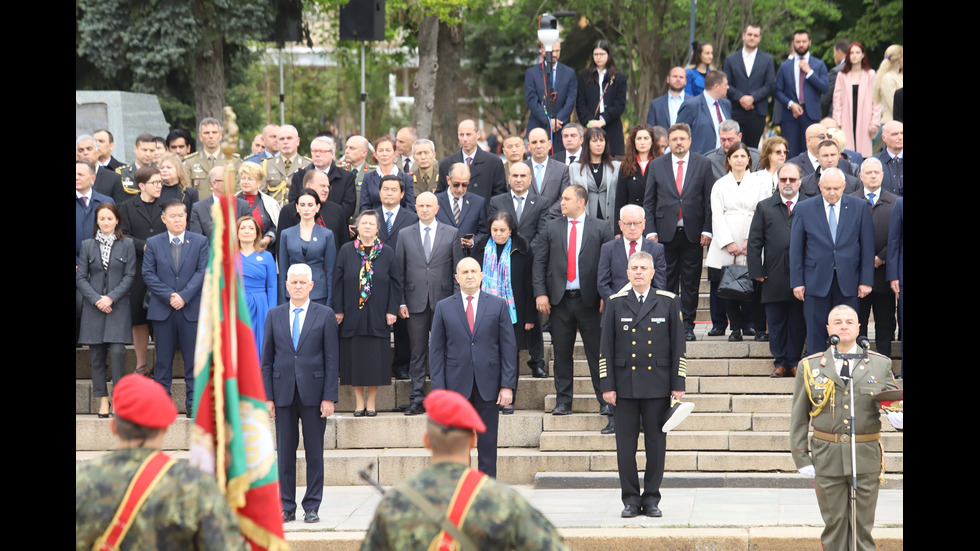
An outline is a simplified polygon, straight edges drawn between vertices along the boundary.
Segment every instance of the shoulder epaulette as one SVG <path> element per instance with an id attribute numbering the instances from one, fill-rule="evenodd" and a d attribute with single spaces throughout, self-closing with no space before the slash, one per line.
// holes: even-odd
<path id="1" fill-rule="evenodd" d="M 665 290 L 662 290 L 658 289 L 657 291 L 656 289 L 656 294 L 669 297 L 670 298 L 676 298 L 676 294 Z"/>
<path id="2" fill-rule="evenodd" d="M 823 356 L 824 354 L 824 352 L 820 352 L 805 357 L 804 359 L 810 359 L 819 358 Z"/>
<path id="3" fill-rule="evenodd" d="M 610 296 L 610 299 L 627 296 L 630 290 L 631 289 L 627 289 L 619 292 Z"/>
<path id="4" fill-rule="evenodd" d="M 869 350 L 867 354 L 872 355 L 882 358 L 886 359 L 891 360 L 889 357 L 874 351 Z"/>

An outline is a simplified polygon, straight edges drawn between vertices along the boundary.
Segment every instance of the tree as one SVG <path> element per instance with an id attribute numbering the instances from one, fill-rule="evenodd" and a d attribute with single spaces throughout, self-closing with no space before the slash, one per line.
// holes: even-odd
<path id="1" fill-rule="evenodd" d="M 221 119 L 225 98 L 225 48 L 239 49 L 266 33 L 275 17 L 273 0 L 192 0 L 176 1 L 154 0 L 81 0 L 76 49 L 78 56 L 89 61 L 106 77 L 114 77 L 121 69 L 132 71 L 134 91 L 151 91 L 161 87 L 169 75 L 190 65 L 193 75 L 194 104 L 197 121 L 209 115 Z"/>

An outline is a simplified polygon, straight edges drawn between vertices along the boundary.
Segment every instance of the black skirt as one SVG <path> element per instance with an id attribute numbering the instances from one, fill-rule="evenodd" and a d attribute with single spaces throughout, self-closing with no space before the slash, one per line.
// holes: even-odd
<path id="1" fill-rule="evenodd" d="M 391 384 L 391 347 L 389 339 L 369 336 L 355 336 L 340 339 L 340 381 L 341 385 L 362 386 L 383 386 Z"/>

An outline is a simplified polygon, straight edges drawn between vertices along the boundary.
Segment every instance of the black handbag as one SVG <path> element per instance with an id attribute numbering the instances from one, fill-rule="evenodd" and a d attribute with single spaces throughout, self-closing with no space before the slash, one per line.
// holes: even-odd
<path id="1" fill-rule="evenodd" d="M 748 267 L 743 265 L 733 264 L 722 267 L 722 273 L 717 292 L 718 296 L 724 299 L 742 301 L 748 301 L 752 300 L 754 293 L 754 283 L 748 274 Z"/>

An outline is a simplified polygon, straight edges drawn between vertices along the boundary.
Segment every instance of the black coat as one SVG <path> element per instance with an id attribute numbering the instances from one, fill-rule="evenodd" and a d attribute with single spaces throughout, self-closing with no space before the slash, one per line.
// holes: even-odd
<path id="1" fill-rule="evenodd" d="M 367 336 L 388 339 L 390 332 L 386 319 L 386 314 L 397 314 L 402 295 L 402 284 L 399 277 L 392 273 L 394 268 L 395 248 L 383 243 L 381 251 L 372 263 L 372 275 L 371 294 L 363 309 L 358 309 L 359 293 L 359 274 L 361 267 L 361 257 L 354 248 L 354 242 L 349 242 L 340 248 L 334 268 L 333 303 L 337 314 L 344 314 L 344 319 L 339 328 L 339 335 L 342 339 L 357 336 Z"/>
<path id="2" fill-rule="evenodd" d="M 350 241 L 350 234 L 347 222 L 348 218 L 340 205 L 329 200 L 320 204 L 320 210 L 317 214 L 316 220 L 317 224 L 330 230 L 334 233 L 335 244 L 338 251 L 342 245 Z M 276 228 L 276 243 L 280 240 L 282 231 L 299 223 L 300 218 L 296 209 L 296 202 L 292 201 L 283 206 L 279 216 L 278 224 Z"/>
<path id="3" fill-rule="evenodd" d="M 750 227 L 747 250 L 747 262 L 750 278 L 767 277 L 762 284 L 761 303 L 767 303 L 785 301 L 796 301 L 790 286 L 790 270 L 789 255 L 792 225 L 796 209 L 790 214 L 778 193 L 758 203 Z"/>
<path id="4" fill-rule="evenodd" d="M 517 320 L 515 327 L 521 330 L 515 331 L 518 351 L 527 348 L 524 337 L 523 327 L 525 323 L 537 323 L 535 298 L 532 286 L 532 258 L 527 241 L 520 234 L 512 234 L 511 265 L 511 282 L 514 298 Z M 479 262 L 482 268 L 486 246 L 496 247 L 496 243 L 487 235 L 476 241 L 470 255 Z"/>
<path id="5" fill-rule="evenodd" d="M 871 210 L 874 233 L 874 244 L 875 256 L 887 262 L 888 255 L 887 250 L 890 220 L 892 212 L 898 197 L 892 193 L 880 188 L 875 203 Z M 873 291 L 878 292 L 892 292 L 886 277 L 886 265 L 884 264 L 874 269 L 874 278 Z M 866 200 L 865 191 L 863 185 L 853 196 Z"/>
<path id="6" fill-rule="evenodd" d="M 606 132 L 607 148 L 613 156 L 622 156 L 625 152 L 625 145 L 623 129 L 621 118 L 626 106 L 627 82 L 627 74 L 618 72 L 610 78 L 608 74 L 604 83 L 605 91 L 603 98 L 605 110 L 597 114 L 597 109 L 602 93 L 597 80 L 589 82 L 589 72 L 584 72 L 579 79 L 576 111 L 579 122 L 584 126 L 590 121 L 602 117 L 605 122 L 604 131 Z"/>
<path id="7" fill-rule="evenodd" d="M 619 180 L 618 180 L 615 198 L 615 211 L 613 214 L 613 228 L 614 234 L 620 233 L 618 224 L 621 207 L 631 204 L 643 207 L 647 179 L 645 173 L 641 171 L 639 166 L 633 175 L 629 177 L 625 177 L 622 173 L 622 168 L 621 166 Z M 647 164 L 647 170 L 649 171 L 651 165 Z"/>

